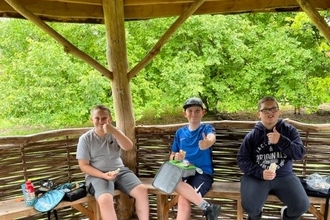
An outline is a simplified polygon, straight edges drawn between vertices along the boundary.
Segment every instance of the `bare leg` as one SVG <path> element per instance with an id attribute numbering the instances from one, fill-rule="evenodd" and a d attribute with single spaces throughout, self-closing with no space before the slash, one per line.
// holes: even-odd
<path id="1" fill-rule="evenodd" d="M 135 200 L 136 208 L 136 212 L 139 219 L 140 220 L 149 220 L 149 202 L 148 193 L 147 189 L 144 184 L 141 184 L 137 186 L 130 192 L 130 196 L 132 196 L 136 201 Z"/>
<path id="2" fill-rule="evenodd" d="M 204 199 L 198 194 L 192 186 L 185 182 L 181 181 L 178 185 L 176 189 L 175 190 L 177 193 L 189 201 L 193 203 L 198 206 L 199 205 L 203 202 Z"/>
<path id="3" fill-rule="evenodd" d="M 178 203 L 178 207 L 177 218 L 175 219 L 180 220 L 190 220 L 191 216 L 191 202 L 183 197 L 181 196 L 179 196 Z"/>
<path id="4" fill-rule="evenodd" d="M 102 220 L 117 220 L 117 218 L 114 207 L 113 196 L 109 193 L 104 193 L 98 197 L 97 201 L 99 205 L 102 218 Z"/>

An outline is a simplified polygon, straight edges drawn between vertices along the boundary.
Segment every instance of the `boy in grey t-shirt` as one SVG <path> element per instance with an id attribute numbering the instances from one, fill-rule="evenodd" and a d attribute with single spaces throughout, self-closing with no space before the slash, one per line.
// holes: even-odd
<path id="1" fill-rule="evenodd" d="M 90 193 L 95 196 L 100 208 L 101 214 L 103 220 L 117 220 L 117 218 L 114 207 L 113 197 L 114 189 L 116 188 L 130 196 L 136 199 L 136 214 L 140 220 L 149 220 L 149 204 L 147 188 L 143 185 L 136 175 L 128 168 L 124 166 L 123 162 L 120 156 L 121 150 L 130 150 L 134 147 L 132 141 L 124 134 L 115 127 L 111 125 L 112 119 L 110 109 L 103 105 L 97 105 L 91 109 L 91 120 L 94 126 L 94 128 L 82 135 L 79 139 L 76 158 L 78 159 L 79 167 L 85 174 L 87 187 Z"/>

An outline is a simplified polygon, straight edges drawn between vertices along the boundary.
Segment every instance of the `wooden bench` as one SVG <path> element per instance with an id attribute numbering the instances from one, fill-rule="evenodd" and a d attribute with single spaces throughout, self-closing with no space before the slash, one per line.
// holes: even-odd
<path id="1" fill-rule="evenodd" d="M 237 220 L 243 220 L 243 210 L 241 206 L 241 200 L 239 191 L 240 183 L 238 182 L 215 182 L 211 190 L 206 194 L 206 198 L 210 199 L 219 198 L 235 199 L 237 206 Z M 159 190 L 154 188 L 152 185 L 153 178 L 141 178 L 141 181 L 146 185 L 149 194 L 157 195 L 157 218 L 160 220 L 169 220 L 169 212 L 177 203 L 178 196 L 175 192 L 170 195 L 166 194 Z M 0 220 L 10 220 L 21 217 L 32 216 L 41 214 L 30 206 L 26 206 L 22 198 L 15 199 L 0 201 Z M 86 197 L 72 202 L 64 201 L 59 204 L 55 209 L 59 209 L 67 207 L 71 207 L 84 214 L 90 220 L 96 220 L 100 219 L 100 214 L 98 206 L 94 197 L 88 194 Z M 323 214 L 325 207 L 325 198 L 309 197 L 311 204 L 309 211 L 319 220 L 323 220 Z M 276 196 L 270 195 L 267 201 L 274 202 L 280 202 Z M 121 191 L 115 190 L 115 196 L 119 196 Z M 313 205 L 320 205 L 321 209 L 319 210 Z"/>
<path id="2" fill-rule="evenodd" d="M 50 179 L 58 183 L 81 181 L 85 178 L 79 168 L 75 155 L 77 143 L 79 136 L 91 128 L 80 128 L 78 129 L 65 129 L 24 136 L 0 137 L 0 219 L 12 219 L 18 216 L 29 216 L 39 214 L 30 207 L 26 207 L 24 203 L 15 199 L 23 196 L 19 185 L 29 179 L 33 181 L 43 179 Z M 239 183 L 242 174 L 237 166 L 236 155 L 239 147 L 246 133 L 254 126 L 255 122 L 249 121 L 242 122 L 234 121 L 216 121 L 211 123 L 216 128 L 217 140 L 213 150 L 213 159 L 215 167 L 215 183 L 206 198 L 222 206 L 221 218 L 242 220 L 244 215 L 240 202 Z M 175 124 L 162 126 L 137 126 L 135 130 L 136 138 L 136 172 L 148 189 L 150 202 L 150 219 L 166 220 L 170 218 L 175 218 L 177 198 L 175 193 L 168 195 L 152 187 L 151 183 L 162 163 L 168 160 L 169 154 L 175 131 L 185 124 Z M 305 158 L 301 161 L 294 161 L 294 172 L 299 176 L 305 176 L 317 172 L 321 174 L 330 174 L 330 125 L 311 125 L 298 123 L 294 125 L 298 128 L 307 150 Z M 86 217 L 90 219 L 100 219 L 99 210 L 94 198 L 90 196 L 74 202 L 62 202 L 57 208 L 60 219 L 74 219 Z M 310 197 L 311 207 L 308 214 L 308 219 L 321 219 L 326 199 Z M 264 215 L 272 217 L 279 216 L 279 210 L 282 205 L 275 196 L 269 196 L 268 201 L 264 209 Z M 201 211 L 192 207 L 192 219 L 201 219 Z"/>
<path id="3" fill-rule="evenodd" d="M 27 206 L 24 201 L 22 197 L 14 199 L 0 201 L 0 220 L 11 220 L 17 218 L 31 216 L 40 215 L 40 212 L 36 211 L 32 206 Z M 62 201 L 55 209 L 59 209 L 67 207 L 71 207 L 80 212 L 84 214 L 90 220 L 100 220 L 100 214 L 98 205 L 94 197 L 89 194 L 85 197 L 72 202 L 68 201 Z M 121 191 L 116 190 L 114 195 L 119 196 Z"/>
<path id="4" fill-rule="evenodd" d="M 37 211 L 31 206 L 27 206 L 22 198 L 17 198 L 19 199 L 13 199 L 2 201 L 0 201 L 0 219 L 6 220 L 10 220 L 21 217 L 28 216 L 34 216 L 39 214 L 41 213 Z M 90 195 L 87 196 L 81 199 L 71 202 L 64 201 L 59 204 L 56 208 L 57 209 L 71 206 L 72 207 L 80 211 L 86 215 L 90 219 L 99 219 L 94 217 L 93 208 L 93 207 L 97 207 L 96 206 L 92 204 L 95 203 L 95 199 Z M 84 206 L 84 204 L 88 204 L 88 207 Z"/>

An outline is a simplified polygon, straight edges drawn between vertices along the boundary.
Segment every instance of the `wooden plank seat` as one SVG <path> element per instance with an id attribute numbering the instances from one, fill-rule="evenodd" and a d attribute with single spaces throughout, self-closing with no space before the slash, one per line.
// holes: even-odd
<path id="1" fill-rule="evenodd" d="M 146 186 L 148 190 L 149 194 L 153 194 L 157 196 L 157 216 L 159 220 L 168 220 L 168 213 L 171 208 L 177 204 L 178 197 L 176 191 L 169 195 L 157 189 L 152 186 L 152 182 L 153 178 L 141 178 L 142 181 Z M 241 204 L 239 189 L 240 182 L 215 182 L 212 188 L 206 195 L 206 197 L 211 198 L 226 198 L 238 201 L 237 202 L 237 208 L 238 206 L 237 215 L 238 213 L 237 219 L 243 219 L 243 211 L 241 208 Z"/>
<path id="2" fill-rule="evenodd" d="M 237 220 L 243 220 L 243 210 L 241 204 L 241 199 L 239 191 L 240 183 L 238 182 L 215 182 L 213 185 L 211 190 L 204 196 L 209 199 L 216 198 L 223 198 L 235 200 L 237 205 Z M 141 178 L 141 181 L 146 185 L 149 194 L 157 195 L 157 216 L 159 220 L 168 220 L 169 216 L 168 214 L 170 209 L 177 204 L 178 195 L 174 192 L 169 195 L 153 187 L 152 184 L 153 178 Z M 10 220 L 24 216 L 33 216 L 40 213 L 30 206 L 26 206 L 22 198 L 3 201 L 0 201 L 0 220 Z M 86 197 L 72 202 L 67 201 L 63 201 L 55 208 L 58 209 L 67 207 L 71 207 L 81 212 L 91 220 L 96 220 L 100 219 L 99 209 L 96 201 L 94 197 L 88 194 Z M 323 215 L 325 207 L 325 199 L 316 197 L 308 197 L 311 204 L 309 211 L 320 220 L 324 220 Z M 269 195 L 267 202 L 279 202 L 279 199 L 273 195 Z M 119 196 L 121 191 L 115 190 L 115 196 Z M 320 210 L 316 208 L 315 205 L 320 206 Z"/>
<path id="3" fill-rule="evenodd" d="M 0 220 L 11 220 L 17 218 L 38 215 L 36 214 L 41 214 L 31 206 L 26 205 L 23 198 L 19 198 L 13 199 L 8 200 L 0 201 Z M 71 207 L 79 211 L 89 218 L 89 220 L 100 220 L 100 214 L 99 210 L 98 205 L 95 199 L 92 195 L 89 194 L 85 197 L 72 202 L 68 201 L 63 201 L 55 208 L 58 209 L 67 207 Z M 120 191 L 116 190 L 114 196 L 120 196 Z"/>
<path id="4" fill-rule="evenodd" d="M 237 220 L 242 220 L 244 212 L 241 205 L 241 199 L 239 191 L 240 186 L 240 182 L 215 182 L 213 185 L 211 190 L 204 196 L 209 199 L 216 198 L 223 198 L 235 200 L 237 205 Z M 153 187 L 152 184 L 153 178 L 141 178 L 141 181 L 146 185 L 149 194 L 156 195 L 157 199 L 157 216 L 159 220 L 168 220 L 169 216 L 169 210 L 175 206 L 178 198 L 177 193 L 174 192 L 169 195 Z M 10 220 L 24 216 L 33 216 L 40 213 L 30 206 L 26 206 L 22 198 L 3 201 L 0 201 L 0 220 Z M 72 202 L 67 201 L 63 201 L 55 208 L 58 209 L 67 207 L 71 207 L 81 212 L 91 220 L 96 220 L 100 219 L 99 209 L 96 201 L 94 197 L 88 194 L 86 197 Z M 309 211 L 319 220 L 324 220 L 323 215 L 325 207 L 325 199 L 316 197 L 308 197 L 311 204 Z M 269 195 L 267 202 L 279 202 L 279 199 L 273 195 Z M 115 190 L 115 196 L 119 196 L 121 191 Z M 316 205 L 320 206 L 320 210 L 316 208 Z M 329 215 L 327 220 L 330 220 Z"/>

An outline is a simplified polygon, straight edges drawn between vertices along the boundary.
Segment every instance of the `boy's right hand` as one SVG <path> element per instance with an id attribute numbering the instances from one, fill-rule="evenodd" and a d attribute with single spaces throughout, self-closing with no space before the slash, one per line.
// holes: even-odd
<path id="1" fill-rule="evenodd" d="M 263 179 L 266 180 L 273 180 L 275 178 L 276 174 L 275 172 L 271 170 L 266 169 L 264 170 L 263 171 Z"/>
<path id="2" fill-rule="evenodd" d="M 178 152 L 176 152 L 174 156 L 174 160 L 181 161 L 184 159 L 185 155 L 185 154 Z"/>
<path id="3" fill-rule="evenodd" d="M 104 173 L 105 179 L 110 180 L 114 180 L 117 176 L 120 170 L 119 168 L 113 171 L 111 171 Z"/>

